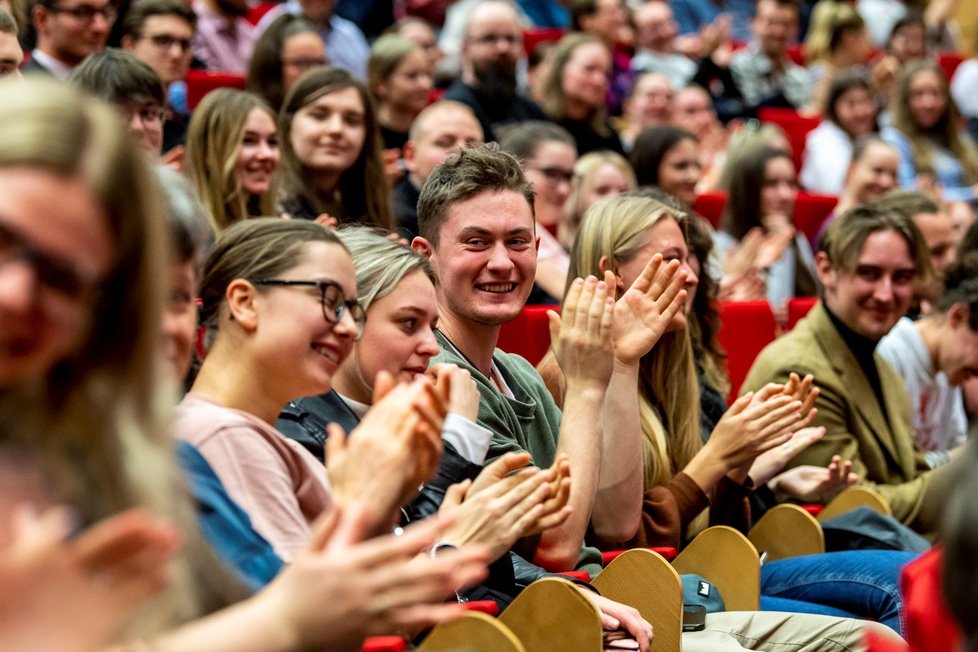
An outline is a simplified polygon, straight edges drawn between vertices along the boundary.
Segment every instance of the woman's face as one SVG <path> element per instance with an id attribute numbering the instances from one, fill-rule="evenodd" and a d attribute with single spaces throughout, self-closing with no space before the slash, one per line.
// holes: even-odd
<path id="1" fill-rule="evenodd" d="M 596 202 L 603 198 L 616 195 L 630 190 L 632 186 L 624 172 L 613 163 L 601 163 L 592 175 L 589 181 L 589 187 L 585 196 L 585 204 L 581 210 L 582 214 Z"/>
<path id="2" fill-rule="evenodd" d="M 247 116 L 244 131 L 237 155 L 235 166 L 235 174 L 244 192 L 248 195 L 258 195 L 268 192 L 280 161 L 279 141 L 275 122 L 265 109 L 253 108 Z"/>
<path id="3" fill-rule="evenodd" d="M 328 322 L 325 317 L 319 288 L 300 286 L 261 286 L 255 300 L 256 327 L 253 333 L 252 354 L 269 383 L 282 391 L 284 400 L 323 393 L 330 390 L 334 374 L 353 348 L 357 327 L 348 309 L 338 323 Z M 275 275 L 276 280 L 331 282 L 339 287 L 346 302 L 356 297 L 355 269 L 348 253 L 338 243 L 310 242 L 302 245 L 296 266 Z"/>
<path id="4" fill-rule="evenodd" d="M 948 101 L 942 82 L 937 72 L 929 70 L 923 70 L 916 73 L 910 81 L 908 102 L 911 117 L 918 127 L 925 130 L 933 127 L 941 120 L 947 109 Z"/>
<path id="5" fill-rule="evenodd" d="M 196 279 L 194 260 L 181 263 L 174 263 L 171 268 L 171 282 L 170 291 L 163 309 L 162 324 L 162 333 L 164 360 L 177 382 L 181 382 L 187 374 L 190 366 L 197 329 L 197 310 L 195 301 Z"/>
<path id="6" fill-rule="evenodd" d="M 696 186 L 700 178 L 702 169 L 697 145 L 695 141 L 689 138 L 683 138 L 667 151 L 660 162 L 658 171 L 659 185 L 662 189 L 676 197 L 688 205 L 692 205 L 696 196 Z"/>
<path id="7" fill-rule="evenodd" d="M 341 174 L 351 167 L 360 155 L 366 138 L 366 124 L 365 109 L 358 90 L 352 87 L 337 90 L 326 94 L 301 108 L 292 119 L 289 137 L 294 151 L 300 163 L 314 173 L 319 172 L 337 175 Z"/>
<path id="8" fill-rule="evenodd" d="M 73 353 L 87 331 L 92 315 L 99 283 L 109 272 L 113 256 L 113 242 L 106 223 L 106 216 L 85 184 L 77 179 L 68 180 L 33 167 L 0 168 L 0 387 L 6 387 L 43 376 L 58 362 Z"/>
<path id="9" fill-rule="evenodd" d="M 432 73 L 429 60 L 421 49 L 415 49 L 408 53 L 387 79 L 378 85 L 378 95 L 383 102 L 399 109 L 417 114 L 427 106 L 433 84 Z"/>
<path id="10" fill-rule="evenodd" d="M 282 78 L 283 92 L 287 93 L 302 74 L 308 70 L 317 66 L 328 65 L 328 61 L 323 40 L 319 35 L 313 32 L 302 32 L 287 37 L 284 41 L 281 54 L 282 62 Z"/>
<path id="11" fill-rule="evenodd" d="M 345 363 L 341 373 L 348 376 L 355 373 L 354 384 L 361 386 L 365 398 L 370 396 L 377 372 L 388 371 L 399 381 L 409 381 L 426 371 L 431 358 L 440 351 L 434 335 L 438 317 L 438 310 L 435 288 L 424 272 L 417 270 L 406 275 L 391 292 L 371 303 L 363 336 L 356 345 L 354 356 Z"/>
<path id="12" fill-rule="evenodd" d="M 853 162 L 849 175 L 848 184 L 858 205 L 875 201 L 897 186 L 897 173 L 899 162 L 899 153 L 892 147 L 881 142 L 869 145 L 859 160 Z"/>
<path id="13" fill-rule="evenodd" d="M 599 43 L 584 43 L 573 51 L 563 69 L 561 78 L 564 95 L 569 100 L 581 103 L 592 109 L 596 109 L 604 104 L 611 71 L 611 57 L 606 47 Z"/>
<path id="14" fill-rule="evenodd" d="M 790 158 L 779 156 L 768 160 L 765 166 L 764 177 L 761 192 L 761 218 L 775 215 L 791 218 L 798 190 L 794 165 Z"/>
<path id="15" fill-rule="evenodd" d="M 533 156 L 524 166 L 527 179 L 533 186 L 536 193 L 536 210 L 545 214 L 540 217 L 546 221 L 546 214 L 553 215 L 562 211 L 565 203 L 571 191 L 577 150 L 569 144 L 557 141 L 545 141 L 537 146 Z"/>
<path id="16" fill-rule="evenodd" d="M 683 233 L 678 223 L 670 217 L 662 217 L 647 230 L 647 242 L 634 258 L 618 266 L 617 274 L 620 291 L 631 286 L 641 273 L 651 258 L 657 253 L 662 254 L 664 261 L 679 260 L 681 269 L 687 272 L 687 278 L 684 286 L 687 291 L 687 306 L 691 301 L 697 289 L 699 279 L 690 264 L 689 253 Z M 667 331 L 674 331 L 685 327 L 687 319 L 685 309 L 677 312 Z"/>
<path id="17" fill-rule="evenodd" d="M 839 122 L 839 126 L 852 138 L 856 138 L 874 131 L 877 111 L 872 97 L 867 89 L 857 87 L 842 93 L 838 98 L 835 105 L 835 112 Z"/>

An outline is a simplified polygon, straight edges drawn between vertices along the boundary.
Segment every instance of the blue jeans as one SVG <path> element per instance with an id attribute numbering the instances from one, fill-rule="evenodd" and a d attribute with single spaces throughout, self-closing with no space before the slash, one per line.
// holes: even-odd
<path id="1" fill-rule="evenodd" d="M 904 565 L 917 557 L 917 553 L 880 550 L 853 550 L 797 557 L 765 563 L 761 570 L 761 610 L 802 612 L 873 620 L 888 626 L 901 635 L 902 600 L 899 588 L 900 571 Z"/>

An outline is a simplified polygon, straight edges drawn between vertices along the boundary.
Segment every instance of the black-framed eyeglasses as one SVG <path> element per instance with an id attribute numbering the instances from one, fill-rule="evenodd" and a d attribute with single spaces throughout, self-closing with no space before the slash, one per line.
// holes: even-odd
<path id="1" fill-rule="evenodd" d="M 84 22 L 89 22 L 97 15 L 101 16 L 108 23 L 114 23 L 117 16 L 117 12 L 114 6 L 110 5 L 99 7 L 87 4 L 82 4 L 75 7 L 65 7 L 53 6 L 48 8 L 48 11 L 65 14 L 69 15 L 78 20 Z"/>
<path id="2" fill-rule="evenodd" d="M 328 323 L 335 324 L 340 322 L 344 314 L 348 312 L 356 326 L 356 340 L 362 336 L 366 320 L 366 313 L 362 307 L 356 299 L 347 300 L 341 288 L 337 283 L 330 281 L 292 280 L 272 279 L 257 279 L 250 281 L 256 285 L 291 287 L 316 287 L 320 292 L 320 299 L 324 318 Z"/>
<path id="3" fill-rule="evenodd" d="M 156 46 L 163 50 L 169 50 L 176 44 L 179 48 L 182 54 L 189 51 L 191 46 L 191 39 L 178 37 L 167 34 L 156 34 L 152 35 L 145 35 L 144 38 L 148 39 Z"/>
<path id="4" fill-rule="evenodd" d="M 51 291 L 60 297 L 74 301 L 87 294 L 94 292 L 96 281 L 93 277 L 85 273 L 70 262 L 36 248 L 25 236 L 15 229 L 0 221 L 0 267 L 16 261 L 25 261 L 34 271 L 38 284 L 43 288 Z"/>

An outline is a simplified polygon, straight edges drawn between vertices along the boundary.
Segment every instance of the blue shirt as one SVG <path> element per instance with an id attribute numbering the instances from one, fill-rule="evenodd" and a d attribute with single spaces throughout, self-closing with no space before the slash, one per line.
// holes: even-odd
<path id="1" fill-rule="evenodd" d="M 370 52 L 369 46 L 363 33 L 356 24 L 335 14 L 330 17 L 328 27 L 319 27 L 318 31 L 325 45 L 330 66 L 345 70 L 361 81 L 366 82 L 366 70 Z M 272 21 L 285 13 L 296 15 L 304 14 L 302 7 L 298 0 L 290 0 L 268 12 L 263 16 L 258 25 L 259 32 L 264 31 Z"/>

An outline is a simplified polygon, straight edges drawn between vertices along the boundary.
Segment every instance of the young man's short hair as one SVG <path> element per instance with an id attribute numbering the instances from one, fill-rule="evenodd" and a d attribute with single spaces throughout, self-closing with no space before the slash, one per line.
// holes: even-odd
<path id="1" fill-rule="evenodd" d="M 165 103 L 165 97 L 162 81 L 150 66 L 126 51 L 115 48 L 107 48 L 85 58 L 72 72 L 68 80 L 83 90 L 112 104 L 122 104 L 135 101 L 153 100 L 162 107 Z"/>
<path id="2" fill-rule="evenodd" d="M 917 215 L 926 213 L 931 214 L 943 212 L 940 205 L 934 200 L 925 194 L 918 191 L 899 189 L 890 192 L 875 202 L 875 206 L 884 211 L 897 211 L 910 220 Z"/>
<path id="3" fill-rule="evenodd" d="M 531 184 L 527 182 L 519 161 L 509 153 L 502 151 L 496 143 L 471 145 L 451 156 L 434 170 L 422 189 L 418 203 L 418 218 L 420 235 L 437 247 L 441 225 L 447 220 L 449 210 L 454 204 L 468 199 L 484 192 L 500 192 L 511 191 L 521 194 L 526 200 L 533 214 L 535 192 Z"/>
<path id="4" fill-rule="evenodd" d="M 123 34 L 137 40 L 143 37 L 142 30 L 147 19 L 153 16 L 175 16 L 187 22 L 192 30 L 196 30 L 197 16 L 189 4 L 184 0 L 138 0 L 130 6 L 123 23 Z"/>

